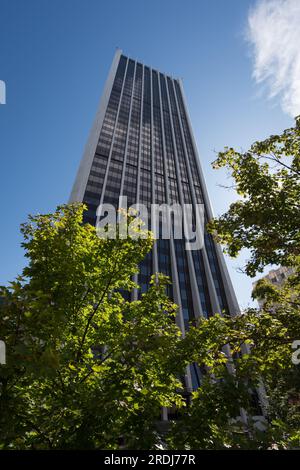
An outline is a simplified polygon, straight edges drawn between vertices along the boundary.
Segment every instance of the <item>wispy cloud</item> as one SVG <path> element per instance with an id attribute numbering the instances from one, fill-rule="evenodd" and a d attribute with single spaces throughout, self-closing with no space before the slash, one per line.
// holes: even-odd
<path id="1" fill-rule="evenodd" d="M 254 58 L 254 65 L 253 76 L 257 83 L 266 83 L 270 97 L 279 97 L 283 111 L 293 116 L 300 114 L 300 0 L 258 0 L 255 5 L 250 9 L 248 17 L 248 27 L 247 36 L 253 48 Z"/>

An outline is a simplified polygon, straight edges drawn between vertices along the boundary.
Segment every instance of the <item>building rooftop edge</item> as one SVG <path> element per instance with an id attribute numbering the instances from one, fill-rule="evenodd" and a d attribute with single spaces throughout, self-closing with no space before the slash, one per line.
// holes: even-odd
<path id="1" fill-rule="evenodd" d="M 132 60 L 139 64 L 140 64 L 145 67 L 147 67 L 153 71 L 154 71 L 163 75 L 166 77 L 176 81 L 179 83 L 183 81 L 182 77 L 175 77 L 172 75 L 168 73 L 162 71 L 157 68 L 150 65 L 144 63 L 144 62 L 129 55 L 124 53 L 122 49 L 118 47 L 116 47 L 116 51 L 118 52 L 125 57 L 130 60 Z"/>

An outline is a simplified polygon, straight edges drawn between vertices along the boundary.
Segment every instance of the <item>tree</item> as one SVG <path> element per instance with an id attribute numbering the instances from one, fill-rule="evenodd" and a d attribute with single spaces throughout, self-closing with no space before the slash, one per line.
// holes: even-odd
<path id="1" fill-rule="evenodd" d="M 183 410 L 181 423 L 175 423 L 169 437 L 169 445 L 173 448 L 292 448 L 300 446 L 300 366 L 292 363 L 293 342 L 300 339 L 300 146 L 300 117 L 297 117 L 295 127 L 286 130 L 280 135 L 274 135 L 262 142 L 255 142 L 247 152 L 239 152 L 230 147 L 219 153 L 214 168 L 224 167 L 228 170 L 240 199 L 233 203 L 225 214 L 209 222 L 208 228 L 217 241 L 224 245 L 224 251 L 234 258 L 245 247 L 252 254 L 245 267 L 245 272 L 252 277 L 270 264 L 280 264 L 293 267 L 295 272 L 282 287 L 277 287 L 266 281 L 259 281 L 252 297 L 265 299 L 263 309 L 259 310 L 252 308 L 235 317 L 224 317 L 217 315 L 207 320 L 201 320 L 196 327 L 191 327 L 181 346 L 183 354 L 188 353 L 189 359 L 205 366 L 206 373 L 203 378 L 202 385 L 194 394 L 191 406 Z M 265 389 L 267 426 L 263 431 L 255 425 L 255 415 L 259 411 L 253 405 L 257 390 L 263 382 Z M 241 410 L 245 411 L 243 420 L 236 418 Z"/>
<path id="2" fill-rule="evenodd" d="M 268 264 L 295 265 L 299 263 L 300 247 L 300 120 L 299 116 L 294 127 L 287 129 L 280 135 L 273 135 L 264 141 L 256 142 L 245 152 L 239 152 L 231 148 L 225 148 L 224 152 L 220 152 L 213 165 L 216 169 L 226 167 L 234 181 L 234 187 L 241 198 L 232 204 L 227 212 L 222 216 L 211 221 L 209 225 L 210 230 L 215 236 L 217 241 L 224 244 L 225 250 L 230 256 L 234 257 L 244 248 L 250 249 L 251 256 L 246 265 L 245 270 L 248 275 L 253 276 Z"/>
<path id="3" fill-rule="evenodd" d="M 191 329 L 187 337 L 187 341 L 194 337 L 194 359 L 205 363 L 205 355 L 197 346 L 205 337 L 210 341 L 208 350 L 216 356 L 208 362 L 210 373 L 196 393 L 192 406 L 185 412 L 185 426 L 174 431 L 176 445 L 221 447 L 225 446 L 269 448 L 273 446 L 286 448 L 300 445 L 300 375 L 299 366 L 292 363 L 292 343 L 300 338 L 300 145 L 300 117 L 297 117 L 295 127 L 286 130 L 280 135 L 274 135 L 262 142 L 255 142 L 247 152 L 239 152 L 231 148 L 225 148 L 224 152 L 220 152 L 214 164 L 215 168 L 226 167 L 234 181 L 234 187 L 241 198 L 232 204 L 226 213 L 208 223 L 208 228 L 217 241 L 224 245 L 224 251 L 234 258 L 244 248 L 250 250 L 251 257 L 246 263 L 245 272 L 252 277 L 270 264 L 280 264 L 293 267 L 295 272 L 281 288 L 264 281 L 259 281 L 253 294 L 254 298 L 263 298 L 265 302 L 262 310 L 250 309 L 233 318 L 216 317 L 200 323 L 199 328 Z M 262 433 L 254 428 L 249 420 L 253 414 L 248 394 L 259 386 L 262 379 L 266 389 L 268 429 Z M 234 402 L 248 412 L 248 421 L 241 432 L 229 425 L 237 411 L 233 407 Z M 233 354 L 228 357 L 232 372 L 228 375 L 228 359 L 223 364 L 217 360 L 226 343 Z M 201 419 L 207 406 L 217 410 L 215 416 L 205 420 Z"/>
<path id="4" fill-rule="evenodd" d="M 299 366 L 292 364 L 292 342 L 299 337 L 300 328 L 299 301 L 297 311 L 281 293 L 278 297 L 278 292 L 273 293 L 269 292 L 269 297 L 263 310 L 250 309 L 246 312 L 235 317 L 224 317 L 216 315 L 208 319 L 200 320 L 198 325 L 191 327 L 181 344 L 180 356 L 186 354 L 189 360 L 203 365 L 206 370 L 203 377 L 201 387 L 193 393 L 192 405 L 182 410 L 180 422 L 174 423 L 168 438 L 170 448 L 212 449 L 229 448 L 288 448 L 300 445 L 300 436 L 299 432 L 300 420 Z M 259 403 L 257 391 L 263 382 L 268 400 L 266 410 L 263 409 L 264 402 Z M 260 427 L 258 417 L 263 411 L 267 411 L 266 418 L 267 427 Z M 276 298 L 276 311 L 273 307 Z"/>
<path id="5" fill-rule="evenodd" d="M 21 275 L 7 287 L 1 288 L 0 330 L 7 349 L 7 366 L 0 366 L 0 446 L 4 449 L 118 448 L 123 439 L 128 448 L 152 448 L 159 439 L 157 424 L 162 406 L 184 406 L 184 400 L 179 392 L 182 387 L 178 377 L 184 368 L 183 361 L 174 363 L 174 352 L 180 339 L 180 333 L 174 322 L 177 307 L 165 295 L 166 277 L 160 276 L 152 282 L 148 292 L 135 302 L 126 301 L 121 291 L 131 291 L 135 285 L 131 280 L 138 264 L 152 247 L 152 235 L 136 226 L 137 238 L 118 238 L 114 240 L 99 238 L 94 227 L 82 223 L 84 205 L 59 206 L 55 213 L 31 217 L 22 227 L 25 250 L 29 263 Z"/>

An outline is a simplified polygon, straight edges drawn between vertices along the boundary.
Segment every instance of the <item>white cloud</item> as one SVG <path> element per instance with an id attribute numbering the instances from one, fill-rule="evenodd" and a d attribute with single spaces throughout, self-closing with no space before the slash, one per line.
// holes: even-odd
<path id="1" fill-rule="evenodd" d="M 300 114 L 300 0 L 258 0 L 254 7 L 250 9 L 248 17 L 248 37 L 250 42 L 253 47 L 254 57 L 254 67 L 253 76 L 257 83 L 265 83 L 268 88 L 270 97 L 279 97 L 283 111 L 293 116 Z"/>

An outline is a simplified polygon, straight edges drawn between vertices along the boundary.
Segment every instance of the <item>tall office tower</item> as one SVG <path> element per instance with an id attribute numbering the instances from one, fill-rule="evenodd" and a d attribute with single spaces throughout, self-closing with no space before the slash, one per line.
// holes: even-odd
<path id="1" fill-rule="evenodd" d="M 100 203 L 109 203 L 118 205 L 120 195 L 128 197 L 128 207 L 134 203 L 142 203 L 149 208 L 151 204 L 192 204 L 194 208 L 199 204 L 204 204 L 206 221 L 213 217 L 188 113 L 181 81 L 123 55 L 121 51 L 117 49 L 109 74 L 93 127 L 90 134 L 69 201 L 84 201 L 88 207 L 84 220 L 95 225 L 97 208 Z M 186 251 L 185 241 L 178 239 L 158 239 L 152 250 L 141 265 L 137 280 L 143 293 L 147 287 L 151 273 L 162 272 L 170 276 L 172 283 L 169 290 L 169 294 L 179 306 L 176 322 L 183 332 L 188 328 L 188 324 L 199 316 L 209 317 L 215 313 L 224 311 L 232 315 L 238 311 L 238 306 L 220 247 L 216 245 L 211 236 L 205 232 L 203 249 Z M 197 364 L 192 364 L 187 380 L 194 389 L 200 385 L 201 371 Z M 138 292 L 132 292 L 133 299 L 138 297 Z"/>

